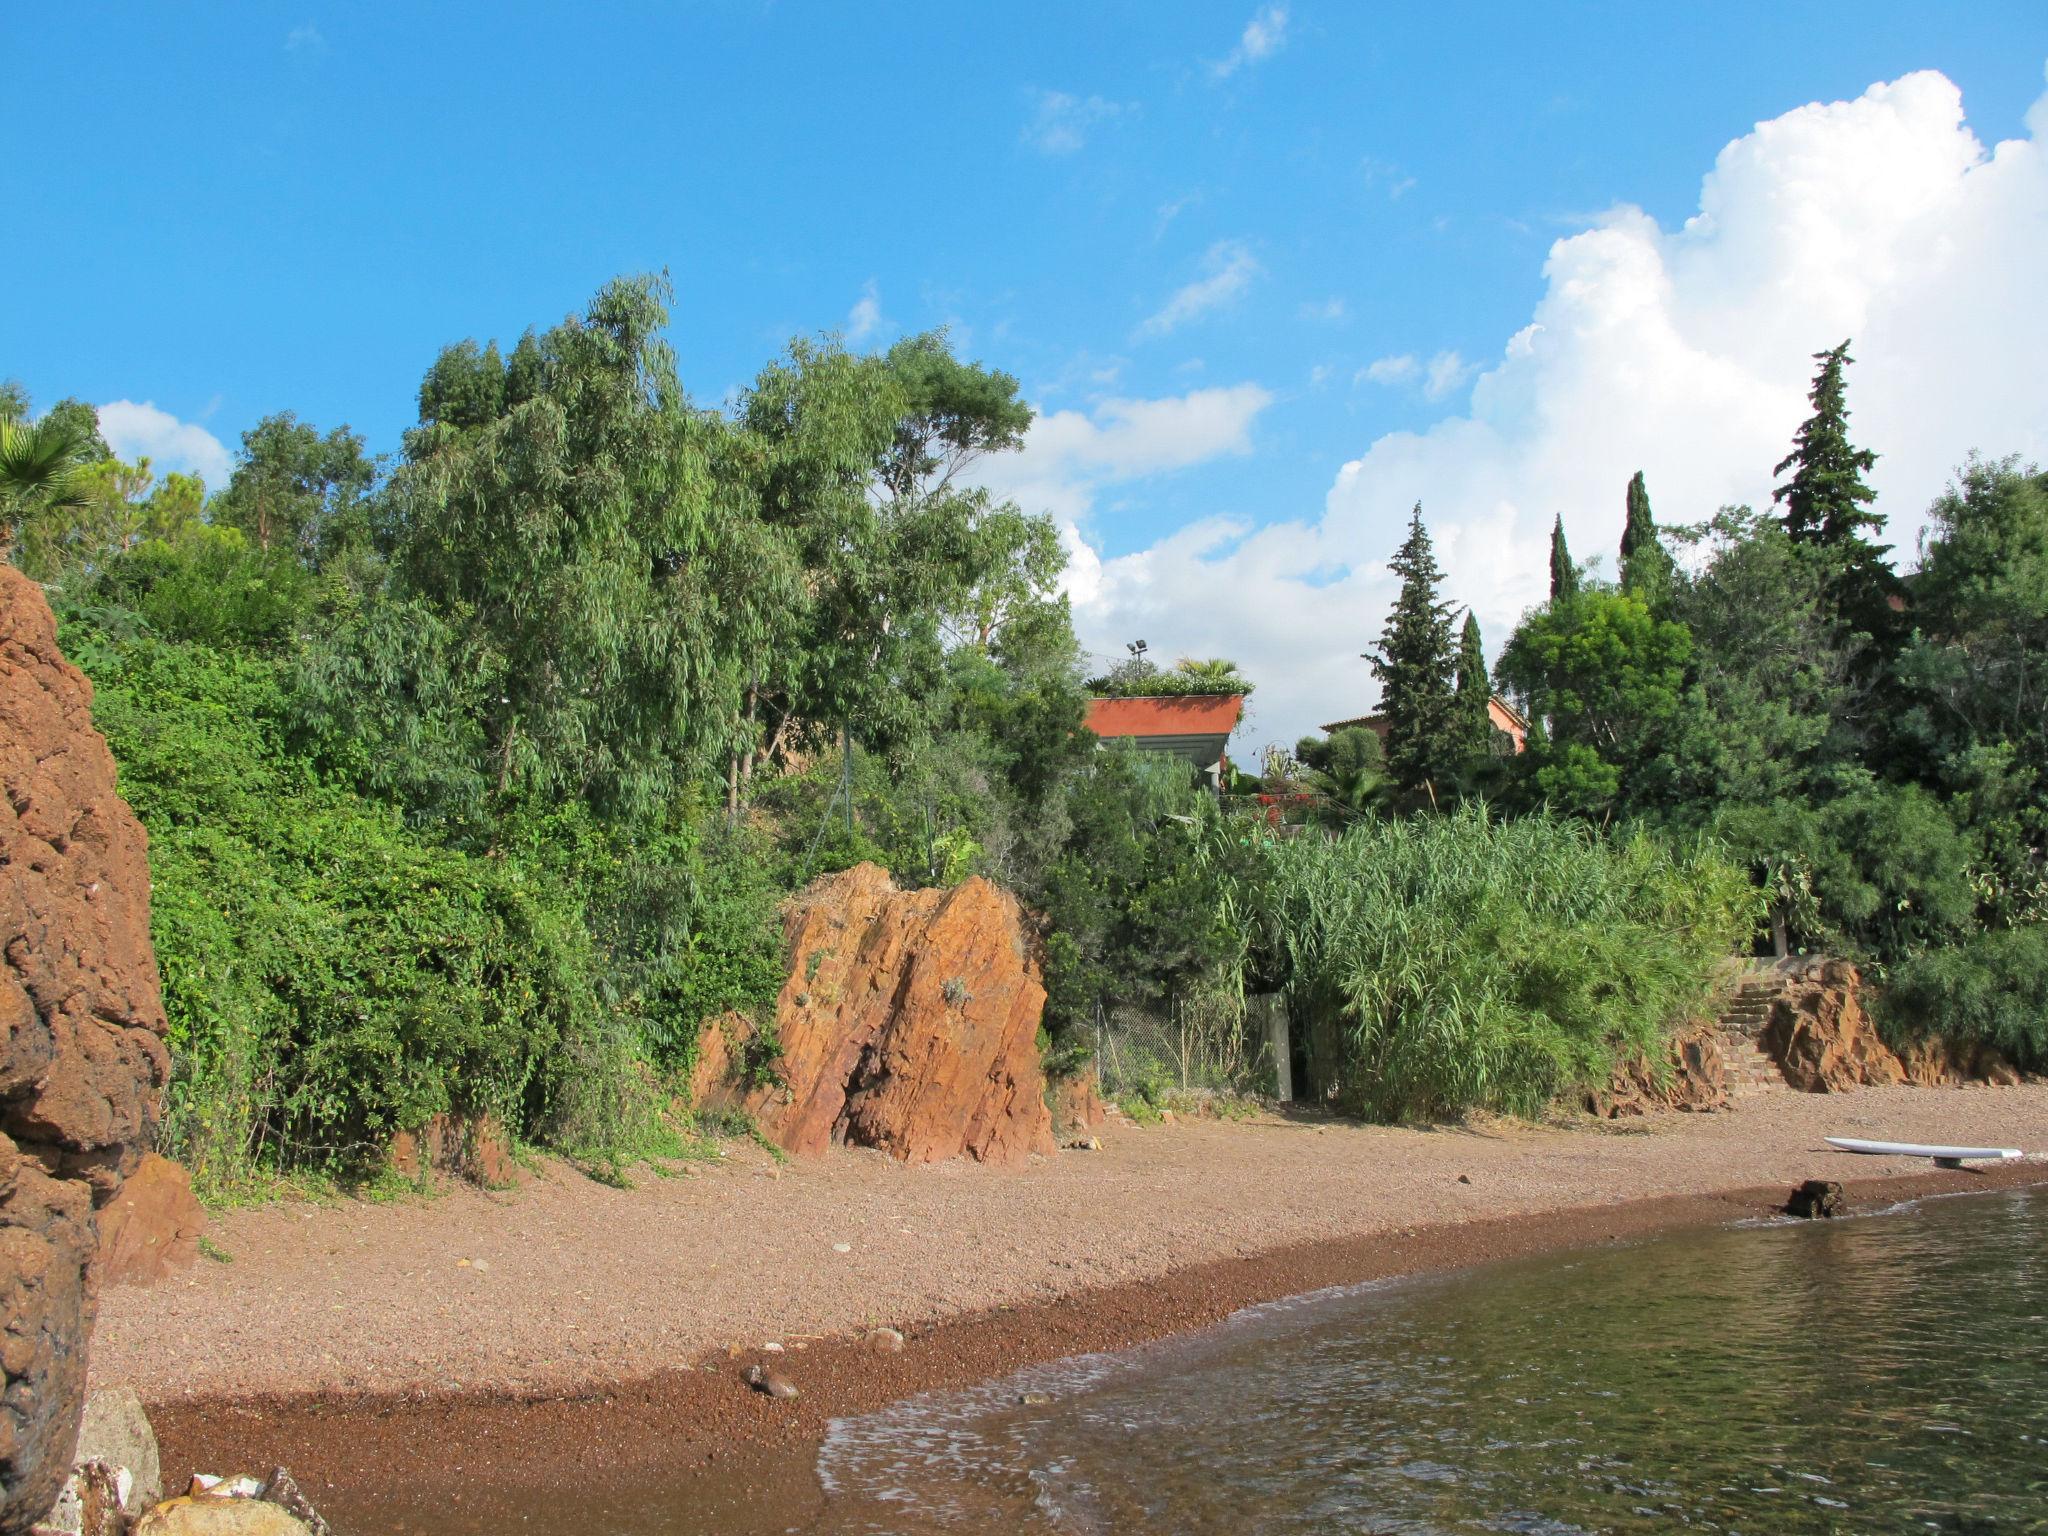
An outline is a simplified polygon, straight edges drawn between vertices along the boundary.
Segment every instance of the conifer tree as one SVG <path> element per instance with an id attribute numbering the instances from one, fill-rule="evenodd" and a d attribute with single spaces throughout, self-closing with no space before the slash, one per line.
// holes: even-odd
<path id="1" fill-rule="evenodd" d="M 1456 705 L 1465 752 L 1471 756 L 1485 755 L 1490 747 L 1493 727 L 1489 707 L 1492 689 L 1485 661 L 1480 628 L 1475 615 L 1468 608 L 1463 623 L 1456 666 Z"/>
<path id="2" fill-rule="evenodd" d="M 1855 447 L 1849 438 L 1844 374 L 1850 342 L 1814 356 L 1820 365 L 1808 397 L 1814 412 L 1796 433 L 1792 452 L 1773 469 L 1777 475 L 1792 470 L 1791 478 L 1774 490 L 1773 500 L 1782 505 L 1784 526 L 1793 540 L 1819 552 L 1829 568 L 1830 593 L 1838 626 L 1845 632 L 1861 632 L 1880 640 L 1872 659 L 1888 654 L 1901 629 L 1891 604 L 1900 587 L 1897 577 L 1885 560 L 1887 549 L 1868 536 L 1884 528 L 1884 516 L 1869 509 L 1876 496 L 1863 477 L 1876 464 L 1876 453 Z"/>
<path id="3" fill-rule="evenodd" d="M 1417 502 L 1412 514 L 1409 534 L 1390 564 L 1402 580 L 1401 592 L 1383 627 L 1379 648 L 1369 656 L 1381 688 L 1381 710 L 1387 720 L 1386 753 L 1390 773 L 1401 788 L 1411 793 L 1427 789 L 1434 801 L 1434 781 L 1455 767 L 1461 756 L 1454 679 L 1454 664 L 1449 605 L 1439 598 L 1442 576 Z"/>
<path id="4" fill-rule="evenodd" d="M 1829 546 L 1850 565 L 1877 553 L 1877 547 L 1864 538 L 1864 531 L 1882 529 L 1884 517 L 1867 509 L 1876 494 L 1861 478 L 1875 465 L 1876 453 L 1854 447 L 1848 438 L 1844 375 L 1850 342 L 1845 341 L 1834 349 L 1813 355 L 1820 366 L 1808 396 L 1814 412 L 1796 433 L 1792 451 L 1773 469 L 1776 475 L 1792 469 L 1792 478 L 1774 490 L 1773 499 L 1784 506 L 1784 526 L 1796 541 Z"/>
<path id="5" fill-rule="evenodd" d="M 1626 517 L 1620 545 L 1622 589 L 1643 597 L 1654 609 L 1669 595 L 1675 568 L 1672 558 L 1662 543 L 1652 513 L 1644 475 L 1639 469 L 1629 483 L 1626 501 Z"/>
<path id="6" fill-rule="evenodd" d="M 1575 595 L 1579 589 L 1578 571 L 1570 556 L 1562 523 L 1562 516 L 1559 512 L 1554 523 L 1550 555 L 1550 595 L 1553 602 Z"/>

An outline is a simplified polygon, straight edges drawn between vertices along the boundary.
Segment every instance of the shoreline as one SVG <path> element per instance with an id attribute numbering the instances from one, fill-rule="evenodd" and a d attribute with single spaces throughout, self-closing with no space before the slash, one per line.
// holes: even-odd
<path id="1" fill-rule="evenodd" d="M 824 1507 L 814 1460 L 832 1419 L 864 1414 L 919 1393 L 963 1388 L 1069 1355 L 1126 1349 L 1215 1326 L 1244 1308 L 1330 1288 L 1437 1275 L 1564 1250 L 1641 1241 L 1674 1232 L 1782 1214 L 1785 1184 L 1651 1195 L 1607 1203 L 1441 1221 L 1292 1243 L 1024 1303 L 968 1310 L 907 1328 L 900 1353 L 851 1336 L 790 1340 L 782 1354 L 731 1346 L 646 1375 L 552 1387 L 187 1396 L 149 1402 L 170 1487 L 196 1469 L 220 1472 L 288 1465 L 339 1530 L 454 1533 L 533 1525 L 535 1506 L 572 1503 L 560 1529 L 643 1518 L 651 1485 L 690 1511 L 660 1530 L 754 1532 L 801 1530 Z M 1855 1216 L 1914 1199 L 2048 1186 L 2048 1165 L 2037 1158 L 1980 1169 L 1881 1174 L 1842 1180 Z M 743 1370 L 767 1362 L 801 1385 L 798 1401 L 774 1401 L 746 1387 Z"/>

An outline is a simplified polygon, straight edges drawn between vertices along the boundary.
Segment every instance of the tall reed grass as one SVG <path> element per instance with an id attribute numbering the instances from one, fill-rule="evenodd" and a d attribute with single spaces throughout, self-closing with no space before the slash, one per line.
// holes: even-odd
<path id="1" fill-rule="evenodd" d="M 1539 814 L 1500 822 L 1475 808 L 1449 814 L 1365 823 L 1335 840 L 1299 838 L 1271 844 L 1267 879 L 1235 894 L 1246 939 L 1245 969 L 1283 988 L 1297 1030 L 1306 1030 L 1309 1087 L 1344 1107 L 1382 1120 L 1434 1119 L 1477 1108 L 1533 1116 L 1562 1093 L 1604 1080 L 1621 1056 L 1639 1054 L 1661 1063 L 1670 1033 L 1709 1003 L 1715 961 L 1739 947 L 1755 929 L 1757 898 L 1746 876 L 1705 843 L 1676 844 L 1641 830 L 1605 835 L 1579 822 Z"/>

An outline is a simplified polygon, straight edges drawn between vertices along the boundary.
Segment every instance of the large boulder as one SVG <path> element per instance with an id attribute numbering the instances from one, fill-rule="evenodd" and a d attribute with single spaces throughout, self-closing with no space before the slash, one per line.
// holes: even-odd
<path id="1" fill-rule="evenodd" d="M 884 870 L 865 864 L 815 882 L 791 901 L 784 915 L 788 977 L 777 1002 L 773 1065 L 748 1021 L 729 1018 L 706 1027 L 693 1091 L 699 1108 L 738 1110 L 753 1116 L 765 1135 L 793 1154 L 815 1155 L 835 1141 L 877 1147 L 913 1163 L 966 1155 L 986 1163 L 1012 1166 L 1055 1148 L 1036 1038 L 1046 997 L 1015 898 L 979 877 L 948 890 L 898 891 Z"/>
<path id="2" fill-rule="evenodd" d="M 70 1470 L 83 1396 L 86 1338 L 94 1313 L 95 1207 L 112 1200 L 143 1157 L 169 1070 L 164 1013 L 150 932 L 146 833 L 116 791 L 114 759 L 90 719 L 91 686 L 58 651 L 54 619 L 39 587 L 0 564 L 0 1374 L 0 1533 L 23 1532 L 44 1514 Z"/>
<path id="3" fill-rule="evenodd" d="M 1997 1086 L 2018 1086 L 2024 1077 L 1999 1050 L 1982 1042 L 1956 1041 L 1936 1036 L 1923 1036 L 1907 1042 L 1898 1053 L 1908 1081 L 1920 1086 L 1961 1086 L 1975 1082 Z"/>
<path id="4" fill-rule="evenodd" d="M 100 1285 L 150 1284 L 195 1261 L 205 1226 L 204 1211 L 191 1191 L 189 1175 L 179 1164 L 152 1152 L 147 1155 L 98 1214 L 99 1237 L 98 1272 Z"/>
<path id="5" fill-rule="evenodd" d="M 1820 959 L 1785 971 L 1757 1043 L 1778 1063 L 1791 1086 L 1807 1092 L 1836 1092 L 1861 1086 L 1906 1083 L 1908 1074 L 1897 1055 L 1884 1043 L 1864 1006 L 1862 978 L 1854 965 L 1841 959 Z"/>

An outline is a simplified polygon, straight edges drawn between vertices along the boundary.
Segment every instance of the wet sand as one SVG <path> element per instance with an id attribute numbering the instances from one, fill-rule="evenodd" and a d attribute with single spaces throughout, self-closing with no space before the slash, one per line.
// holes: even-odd
<path id="1" fill-rule="evenodd" d="M 2048 1084 L 2009 1090 L 1882 1089 L 1841 1097 L 1773 1095 L 1723 1115 L 1663 1117 L 1630 1125 L 1399 1130 L 1310 1120 L 1105 1127 L 1101 1153 L 1070 1153 L 1016 1176 L 957 1165 L 912 1170 L 860 1152 L 784 1170 L 751 1151 L 711 1171 L 613 1191 L 558 1168 L 512 1192 L 228 1213 L 214 1240 L 233 1256 L 152 1290 L 109 1292 L 94 1347 L 95 1380 L 134 1382 L 152 1408 L 170 1473 L 288 1464 L 349 1532 L 622 1529 L 650 1482 L 672 1490 L 689 1519 L 661 1530 L 800 1530 L 820 1498 L 810 1464 L 828 1420 L 931 1389 L 968 1385 L 1047 1358 L 1127 1345 L 1207 1325 L 1246 1305 L 1335 1284 L 1432 1271 L 1767 1213 L 1804 1177 L 1851 1180 L 1861 1202 L 2048 1180 L 2040 1161 L 1992 1171 L 1930 1172 L 1923 1163 L 1846 1157 L 1823 1147 L 1823 1132 L 2048 1147 Z M 742 1369 L 768 1362 L 801 1389 L 797 1402 L 775 1402 L 746 1389 Z M 883 1323 L 909 1336 L 901 1353 L 884 1353 L 857 1334 Z"/>

